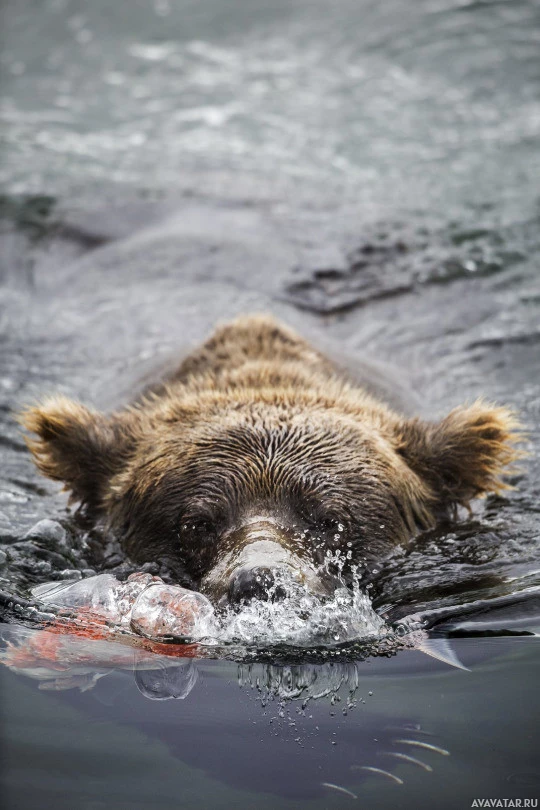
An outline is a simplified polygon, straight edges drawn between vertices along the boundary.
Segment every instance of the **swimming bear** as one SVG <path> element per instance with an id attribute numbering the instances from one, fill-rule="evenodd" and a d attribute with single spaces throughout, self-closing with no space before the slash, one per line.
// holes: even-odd
<path id="1" fill-rule="evenodd" d="M 511 410 L 480 402 L 454 409 L 439 423 L 404 415 L 366 382 L 269 315 L 244 316 L 218 328 L 206 342 L 183 359 L 171 373 L 122 410 L 106 415 L 59 395 L 23 412 L 20 422 L 38 438 L 27 440 L 39 469 L 44 475 L 62 482 L 91 518 L 119 538 L 127 554 L 138 563 L 166 559 L 180 582 L 201 590 L 218 603 L 238 603 L 255 597 L 276 598 L 281 594 L 283 573 L 315 593 L 329 594 L 344 577 L 363 577 L 393 548 L 479 496 L 504 489 L 503 472 L 516 455 L 518 424 Z"/>

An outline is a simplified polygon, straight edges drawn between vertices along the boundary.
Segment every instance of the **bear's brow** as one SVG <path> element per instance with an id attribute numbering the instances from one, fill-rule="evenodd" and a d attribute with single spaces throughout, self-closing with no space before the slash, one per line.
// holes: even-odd
<path id="1" fill-rule="evenodd" d="M 202 477 L 192 476 L 188 487 L 184 489 L 186 513 L 193 514 L 198 511 L 224 515 L 230 514 L 231 509 L 241 509 L 261 501 L 272 502 L 276 505 L 286 505 L 300 511 L 319 511 L 333 508 L 343 510 L 344 516 L 349 513 L 347 494 L 338 485 L 338 477 L 316 471 L 290 471 L 287 476 L 278 481 L 272 475 L 248 476 L 249 480 L 237 479 L 230 469 L 217 480 L 215 474 Z"/>

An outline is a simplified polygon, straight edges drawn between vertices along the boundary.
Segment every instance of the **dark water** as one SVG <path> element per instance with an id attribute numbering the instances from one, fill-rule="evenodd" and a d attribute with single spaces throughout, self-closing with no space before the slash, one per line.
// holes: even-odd
<path id="1" fill-rule="evenodd" d="M 22 404 L 55 390 L 107 408 L 124 400 L 135 378 L 180 346 L 202 340 L 217 320 L 255 309 L 270 310 L 298 328 L 333 339 L 345 349 L 392 363 L 417 393 L 424 416 L 436 416 L 477 395 L 516 407 L 528 432 L 529 457 L 513 480 L 515 491 L 474 504 L 473 515 L 421 537 L 383 563 L 372 592 L 377 610 L 391 622 L 414 616 L 436 637 L 445 638 L 470 672 L 454 669 L 410 649 L 388 658 L 339 653 L 333 665 L 281 657 L 260 662 L 198 661 L 199 680 L 182 700 L 149 700 L 182 692 L 186 672 L 165 673 L 161 684 L 123 664 L 85 691 L 38 691 L 38 683 L 2 668 L 3 780 L 9 809 L 40 806 L 93 808 L 172 807 L 342 807 L 356 801 L 322 782 L 347 787 L 368 807 L 468 807 L 473 797 L 537 797 L 540 790 L 536 734 L 539 606 L 540 448 L 540 140 L 540 8 L 537 2 L 404 2 L 205 3 L 131 0 L 129 4 L 11 1 L 2 3 L 1 151 L 0 378 L 0 588 L 8 602 L 38 582 L 87 575 L 101 566 L 120 574 L 128 569 L 113 547 L 98 555 L 55 486 L 36 475 L 12 415 Z M 394 740 L 428 740 L 449 756 Z M 434 771 L 388 755 L 388 751 L 418 757 Z M 387 770 L 404 781 L 357 769 L 362 764 Z M 44 517 L 63 525 L 43 526 L 24 536 Z"/>
<path id="2" fill-rule="evenodd" d="M 538 726 L 530 711 L 536 699 L 537 681 L 531 670 L 538 661 L 535 640 L 461 639 L 456 648 L 472 672 L 449 671 L 444 665 L 426 667 L 417 652 L 356 665 L 329 665 L 323 670 L 253 666 L 251 672 L 225 662 L 198 662 L 198 682 L 185 700 L 151 701 L 142 695 L 130 673 L 114 674 L 100 680 L 91 692 L 44 693 L 5 670 L 1 674 L 4 699 L 3 726 L 4 787 L 8 808 L 176 808 L 181 807 L 244 808 L 387 808 L 470 807 L 474 797 L 537 798 L 540 785 L 538 766 Z M 344 680 L 341 690 L 302 706 L 302 699 L 284 700 L 299 679 L 321 691 Z M 362 765 L 387 770 L 402 782 L 363 769 Z M 350 790 L 359 800 L 323 785 L 324 781 Z M 395 752 L 411 756 L 431 769 L 394 757 Z M 411 745 L 411 741 L 431 745 L 432 750 Z"/>

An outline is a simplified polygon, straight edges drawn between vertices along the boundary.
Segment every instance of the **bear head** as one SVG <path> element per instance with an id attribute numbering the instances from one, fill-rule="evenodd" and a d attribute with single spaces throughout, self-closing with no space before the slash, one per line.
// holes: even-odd
<path id="1" fill-rule="evenodd" d="M 509 410 L 481 402 L 457 408 L 438 423 L 404 418 L 349 383 L 337 378 L 320 381 L 296 368 L 294 383 L 268 368 L 261 374 L 260 363 L 255 379 L 230 377 L 225 381 L 199 375 L 186 382 L 171 385 L 124 410 L 107 416 L 61 396 L 25 411 L 20 420 L 38 439 L 27 439 L 40 471 L 63 484 L 94 519 L 102 521 L 121 541 L 128 555 L 137 562 L 164 560 L 179 582 L 201 589 L 217 601 L 237 602 L 257 596 L 277 598 L 283 591 L 282 573 L 319 594 L 331 593 L 337 582 L 363 576 L 392 548 L 474 498 L 506 487 L 500 475 L 516 456 L 517 422 Z"/>

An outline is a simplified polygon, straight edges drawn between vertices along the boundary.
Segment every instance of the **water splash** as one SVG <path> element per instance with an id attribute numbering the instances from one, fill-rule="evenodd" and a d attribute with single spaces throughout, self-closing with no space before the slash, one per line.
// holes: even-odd
<path id="1" fill-rule="evenodd" d="M 350 589 L 343 585 L 337 588 L 331 597 L 323 597 L 309 592 L 285 573 L 280 572 L 269 592 L 269 600 L 253 600 L 238 607 L 227 606 L 217 617 L 219 640 L 223 643 L 255 644 L 262 646 L 285 644 L 295 646 L 338 644 L 353 640 L 382 635 L 387 629 L 384 622 L 373 609 L 370 599 L 360 588 L 356 581 Z M 286 596 L 276 600 L 272 598 L 274 591 L 279 591 Z"/>
<path id="2" fill-rule="evenodd" d="M 43 604 L 59 612 L 59 618 L 73 619 L 80 625 L 102 625 L 109 628 L 111 632 L 118 631 L 129 632 L 157 642 L 199 640 L 215 633 L 213 608 L 208 599 L 201 594 L 178 586 L 168 585 L 158 577 L 143 573 L 132 574 L 125 582 L 119 582 L 113 575 L 103 574 L 72 583 L 60 582 L 46 584 L 33 589 L 33 595 Z"/>
<path id="3" fill-rule="evenodd" d="M 352 589 L 339 586 L 331 597 L 324 598 L 307 590 L 286 572 L 278 572 L 265 600 L 252 600 L 238 606 L 229 606 L 216 613 L 208 599 L 201 594 L 164 583 L 157 577 L 141 573 L 130 576 L 123 584 L 110 574 L 103 574 L 80 581 L 53 583 L 39 586 L 32 591 L 40 604 L 62 611 L 68 609 L 76 611 L 79 620 L 102 621 L 110 626 L 155 640 L 182 639 L 196 641 L 212 646 L 233 644 L 265 646 L 286 645 L 298 647 L 309 645 L 340 644 L 345 642 L 384 634 L 387 629 L 385 623 L 375 612 L 368 597 L 355 581 Z"/>

